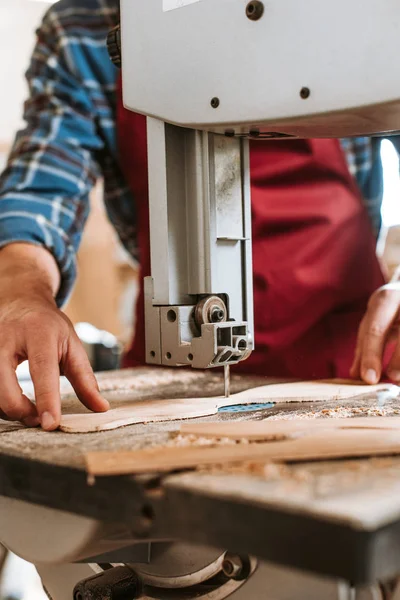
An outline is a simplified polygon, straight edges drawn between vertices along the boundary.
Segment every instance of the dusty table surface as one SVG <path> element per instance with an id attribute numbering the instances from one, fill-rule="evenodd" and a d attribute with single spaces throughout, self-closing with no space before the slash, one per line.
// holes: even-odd
<path id="1" fill-rule="evenodd" d="M 89 485 L 84 470 L 84 454 L 90 451 L 139 449 L 167 443 L 171 433 L 179 429 L 180 422 L 134 425 L 112 431 L 86 434 L 48 433 L 0 421 L 0 494 L 102 519 L 128 521 L 136 532 L 143 527 L 143 536 L 161 534 L 253 553 L 266 558 L 326 573 L 363 580 L 400 571 L 400 457 L 336 461 L 291 465 L 244 466 L 239 468 L 219 468 L 169 475 L 160 480 L 128 477 L 97 478 L 94 485 Z M 102 374 L 98 376 L 101 391 L 114 408 L 134 399 L 191 397 L 221 395 L 223 391 L 222 373 L 145 368 L 129 371 Z M 400 397 L 383 401 L 375 393 L 353 399 L 333 402 L 293 403 L 249 412 L 222 413 L 201 420 L 250 419 L 355 417 L 369 415 L 400 415 Z M 232 393 L 278 381 L 257 377 L 232 376 Z M 67 385 L 63 385 L 63 413 L 85 412 Z M 305 537 L 308 541 L 304 552 Z"/>
<path id="2" fill-rule="evenodd" d="M 170 432 L 179 429 L 180 421 L 171 421 L 163 423 L 133 425 L 110 431 L 80 434 L 74 434 L 58 431 L 49 433 L 36 429 L 27 429 L 18 424 L 0 420 L 0 455 L 5 454 L 37 460 L 55 465 L 84 468 L 84 453 L 91 451 L 129 449 L 138 449 L 164 443 L 168 440 Z M 155 399 L 168 399 L 198 397 L 210 397 L 223 394 L 223 380 L 222 373 L 188 370 L 149 368 L 119 371 L 97 374 L 99 386 L 103 396 L 109 400 L 112 409 L 136 400 Z M 76 399 L 68 382 L 62 381 L 61 385 L 62 401 L 63 414 L 90 412 Z M 232 376 L 231 393 L 270 383 L 276 383 L 278 379 L 267 379 L 260 377 L 252 377 Z M 209 418 L 238 418 L 237 414 L 221 413 L 219 417 L 214 416 Z M 243 418 L 250 418 L 252 413 L 244 413 Z"/>
<path id="3" fill-rule="evenodd" d="M 180 420 L 161 423 L 133 425 L 110 431 L 79 434 L 72 434 L 59 431 L 48 433 L 38 429 L 27 429 L 21 425 L 0 420 L 0 455 L 9 455 L 41 461 L 55 465 L 84 468 L 84 453 L 91 451 L 140 449 L 156 445 L 161 445 L 167 442 L 171 432 L 179 430 Z M 217 396 L 223 393 L 223 374 L 215 371 L 202 372 L 191 370 L 144 368 L 140 369 L 101 373 L 97 375 L 101 392 L 110 402 L 112 409 L 136 400 L 153 399 L 167 399 Z M 382 401 L 374 394 L 353 399 L 334 402 L 290 403 L 266 409 L 242 412 L 221 412 L 217 415 L 196 419 L 200 421 L 231 420 L 259 420 L 269 418 L 324 418 L 346 416 L 362 416 L 379 414 L 392 415 L 400 415 L 400 398 L 386 402 L 382 409 Z M 272 378 L 233 375 L 231 379 L 231 394 L 251 388 L 284 381 Z M 67 381 L 61 381 L 62 409 L 64 414 L 89 412 L 77 399 Z"/>

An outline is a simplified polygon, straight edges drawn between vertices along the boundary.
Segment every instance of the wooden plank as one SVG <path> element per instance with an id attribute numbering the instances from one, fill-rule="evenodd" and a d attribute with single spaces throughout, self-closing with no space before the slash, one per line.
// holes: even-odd
<path id="1" fill-rule="evenodd" d="M 296 462 L 344 458 L 380 456 L 400 454 L 400 430 L 387 430 L 383 436 L 381 430 L 361 429 L 335 429 L 316 432 L 300 437 L 271 442 L 228 445 L 196 446 L 177 446 L 152 448 L 140 451 L 126 452 L 108 452 L 88 453 L 85 458 L 87 473 L 96 476 L 134 474 L 158 472 L 169 472 L 185 469 L 193 469 L 199 466 L 232 464 L 245 461 L 278 462 Z"/>
<path id="2" fill-rule="evenodd" d="M 215 415 L 218 411 L 218 405 L 217 398 L 197 398 L 189 400 L 185 399 L 175 400 L 150 400 L 130 402 L 104 413 L 67 414 L 62 416 L 60 428 L 64 433 L 91 433 L 116 429 L 128 425 L 144 423 L 152 423 L 170 421 Z"/>
<path id="3" fill-rule="evenodd" d="M 388 383 L 382 383 L 375 385 L 366 385 L 360 381 L 341 379 L 333 379 L 331 380 L 321 380 L 297 382 L 276 384 L 258 387 L 238 393 L 234 395 L 235 401 L 242 398 L 245 403 L 250 401 L 281 402 L 339 401 L 351 399 L 357 396 L 382 392 L 388 392 L 388 396 L 397 397 L 400 391 L 398 386 Z"/>
<path id="4" fill-rule="evenodd" d="M 400 430 L 400 417 L 358 417 L 356 418 L 333 418 L 294 420 L 278 420 L 246 421 L 242 422 L 234 421 L 221 422 L 221 421 L 203 423 L 199 422 L 182 423 L 180 427 L 181 434 L 215 438 L 225 438 L 239 440 L 243 438 L 254 441 L 287 437 L 297 433 L 306 433 L 312 431 L 324 429 L 379 429 Z"/>

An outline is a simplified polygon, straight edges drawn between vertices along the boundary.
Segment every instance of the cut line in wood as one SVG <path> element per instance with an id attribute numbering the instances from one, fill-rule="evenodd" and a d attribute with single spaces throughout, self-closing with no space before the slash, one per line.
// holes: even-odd
<path id="1" fill-rule="evenodd" d="M 190 419 L 214 415 L 223 407 L 246 404 L 273 403 L 328 401 L 344 401 L 365 394 L 376 394 L 382 392 L 388 393 L 391 397 L 397 397 L 400 388 L 391 384 L 380 384 L 373 386 L 364 385 L 357 382 L 342 380 L 337 380 L 325 381 L 300 382 L 266 385 L 235 394 L 228 398 L 221 397 L 205 398 L 188 398 L 176 400 L 147 400 L 130 402 L 104 413 L 87 413 L 62 415 L 60 429 L 68 433 L 90 433 L 110 430 L 129 425 L 136 424 Z"/>

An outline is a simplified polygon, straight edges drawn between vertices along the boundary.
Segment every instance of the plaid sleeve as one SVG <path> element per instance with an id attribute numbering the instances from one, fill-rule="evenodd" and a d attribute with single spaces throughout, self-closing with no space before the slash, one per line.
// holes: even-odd
<path id="1" fill-rule="evenodd" d="M 67 43 L 56 13 L 50 9 L 37 33 L 37 42 L 27 74 L 30 95 L 25 105 L 24 116 L 27 125 L 25 129 L 18 133 L 5 170 L 0 178 L 0 247 L 16 241 L 23 241 L 45 247 L 53 254 L 59 266 L 62 281 L 57 298 L 59 306 L 66 300 L 71 290 L 76 275 L 76 254 L 89 210 L 89 193 L 100 173 L 95 154 L 102 149 L 103 143 L 96 131 L 95 109 L 88 93 L 79 77 L 76 61 L 79 57 L 79 47 L 70 52 L 71 40 Z"/>

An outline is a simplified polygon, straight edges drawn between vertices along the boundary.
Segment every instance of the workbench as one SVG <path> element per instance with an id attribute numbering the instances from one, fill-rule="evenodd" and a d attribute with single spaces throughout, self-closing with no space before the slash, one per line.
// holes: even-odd
<path id="1" fill-rule="evenodd" d="M 267 468 L 263 474 L 226 469 L 178 473 L 165 476 L 140 476 L 99 477 L 93 482 L 88 481 L 84 466 L 84 454 L 89 451 L 144 448 L 165 443 L 171 432 L 179 429 L 180 422 L 136 425 L 112 431 L 90 434 L 47 433 L 40 430 L 28 430 L 17 424 L 0 421 L 0 495 L 105 521 L 122 523 L 140 539 L 171 538 L 228 549 L 234 552 L 251 554 L 266 560 L 360 583 L 385 580 L 400 573 L 400 457 L 320 462 Z M 101 390 L 113 407 L 134 399 L 208 396 L 222 394 L 223 381 L 221 373 L 171 370 L 146 368 L 98 375 Z M 285 412 L 306 415 L 348 406 L 348 401 L 326 403 L 308 403 L 281 405 L 250 412 L 222 412 L 217 416 L 200 420 L 231 419 L 262 419 Z M 277 380 L 233 375 L 232 393 Z M 63 409 L 65 413 L 86 411 L 66 386 L 63 395 Z M 351 406 L 363 410 L 379 408 L 377 396 L 370 394 L 351 401 Z M 385 403 L 385 410 L 397 414 L 400 410 L 400 398 Z"/>

